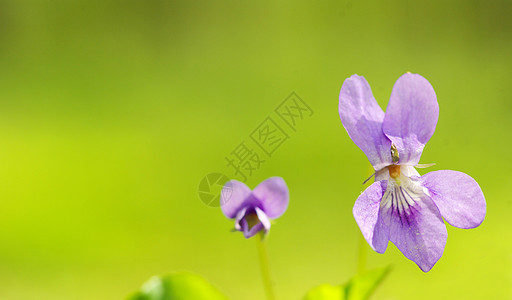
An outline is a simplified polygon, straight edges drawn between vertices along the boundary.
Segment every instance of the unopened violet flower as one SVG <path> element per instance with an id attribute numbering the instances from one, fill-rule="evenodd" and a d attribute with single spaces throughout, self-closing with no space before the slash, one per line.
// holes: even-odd
<path id="1" fill-rule="evenodd" d="M 476 181 L 465 173 L 449 170 L 433 171 L 422 176 L 416 171 L 424 146 L 433 134 L 438 120 L 439 108 L 435 93 L 429 82 L 420 75 L 408 73 L 400 77 L 395 84 L 385 113 L 378 105 L 366 80 L 362 76 L 354 75 L 344 81 L 339 98 L 339 112 L 342 123 L 352 140 L 365 153 L 375 170 L 375 181 L 357 199 L 353 208 L 354 217 L 364 237 L 372 248 L 379 253 L 384 253 L 390 240 L 407 258 L 414 261 L 424 272 L 428 272 L 442 256 L 447 238 L 447 231 L 443 219 L 453 226 L 466 229 L 478 227 L 483 221 L 486 213 L 486 203 L 483 193 Z"/>
<path id="2" fill-rule="evenodd" d="M 225 216 L 231 219 L 235 219 L 235 229 L 242 232 L 247 239 L 262 231 L 266 234 L 270 229 L 271 225 L 270 220 L 280 217 L 287 210 L 289 199 L 289 192 L 285 181 L 280 177 L 271 177 L 262 182 L 252 191 L 242 182 L 235 180 L 228 181 L 224 186 L 221 193 L 221 208 Z"/>

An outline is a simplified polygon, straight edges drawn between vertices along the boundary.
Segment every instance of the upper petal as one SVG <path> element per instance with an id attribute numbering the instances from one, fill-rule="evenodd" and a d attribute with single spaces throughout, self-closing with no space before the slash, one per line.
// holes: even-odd
<path id="1" fill-rule="evenodd" d="M 384 118 L 384 113 L 375 100 L 368 82 L 362 76 L 354 75 L 344 81 L 340 92 L 339 101 L 339 112 L 342 123 L 350 137 L 359 148 L 364 152 L 375 169 L 378 170 L 387 165 L 391 164 L 390 148 L 391 144 L 389 140 L 384 134 L 382 130 L 382 125 Z"/>
<path id="2" fill-rule="evenodd" d="M 353 208 L 353 215 L 364 237 L 370 246 L 376 251 L 380 253 L 385 252 L 385 247 L 382 249 L 383 242 L 378 238 L 374 241 L 375 237 L 374 236 L 375 227 L 377 223 L 378 219 L 380 203 L 383 193 L 386 189 L 386 181 L 376 181 L 365 190 L 357 199 Z M 384 236 L 386 247 L 388 240 Z"/>
<path id="3" fill-rule="evenodd" d="M 429 191 L 432 199 L 440 211 L 441 214 L 447 222 L 453 226 L 466 229 L 478 227 L 483 221 L 486 213 L 486 202 L 482 191 L 478 184 L 473 178 L 462 172 L 447 170 L 429 172 L 421 177 L 423 184 Z"/>
<path id="4" fill-rule="evenodd" d="M 253 191 L 253 196 L 258 200 L 262 210 L 270 219 L 278 218 L 285 212 L 288 206 L 289 198 L 289 193 L 288 188 L 283 178 L 279 177 L 272 177 L 267 179 L 258 185 Z"/>
<path id="5" fill-rule="evenodd" d="M 418 74 L 407 73 L 400 77 L 394 85 L 386 111 L 383 124 L 383 132 L 396 146 L 400 157 L 399 164 L 411 164 L 415 165 L 419 162 L 423 148 L 433 134 L 438 120 L 439 108 L 435 92 L 433 88 L 427 80 Z"/>
<path id="6" fill-rule="evenodd" d="M 447 231 L 438 209 L 429 197 L 425 195 L 420 196 L 409 190 L 397 186 L 394 191 L 390 193 L 388 205 L 381 205 L 379 224 L 380 228 L 383 232 L 388 231 L 389 238 L 405 256 L 416 263 L 424 272 L 428 272 L 440 258 L 443 253 L 447 238 Z"/>
<path id="7" fill-rule="evenodd" d="M 243 183 L 239 181 L 235 180 L 229 180 L 224 186 L 221 192 L 221 208 L 226 217 L 231 219 L 236 217 L 237 213 L 245 206 L 246 201 L 249 201 L 251 194 L 251 190 Z"/>

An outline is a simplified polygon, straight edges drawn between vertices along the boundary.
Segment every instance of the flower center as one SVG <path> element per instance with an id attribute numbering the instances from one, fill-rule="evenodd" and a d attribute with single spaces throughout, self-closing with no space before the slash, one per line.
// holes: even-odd
<path id="1" fill-rule="evenodd" d="M 399 177 L 400 175 L 400 165 L 390 165 L 388 168 L 390 177 L 395 179 Z"/>
<path id="2" fill-rule="evenodd" d="M 393 163 L 397 163 L 399 160 L 399 153 L 395 145 L 392 142 L 391 146 L 391 150 L 390 150 L 393 162 Z"/>
<path id="3" fill-rule="evenodd" d="M 249 230 L 260 222 L 260 221 L 256 213 L 254 212 L 250 213 L 245 216 L 245 219 L 249 228 Z"/>

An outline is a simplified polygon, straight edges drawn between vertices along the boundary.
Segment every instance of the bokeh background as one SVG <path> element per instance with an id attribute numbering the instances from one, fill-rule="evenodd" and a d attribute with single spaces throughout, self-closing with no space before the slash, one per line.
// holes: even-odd
<path id="1" fill-rule="evenodd" d="M 436 132 L 426 147 L 421 163 L 438 163 L 425 171 L 451 169 L 468 173 L 480 183 L 488 202 L 486 221 L 477 229 L 463 230 L 448 226 L 449 237 L 444 256 L 427 275 L 390 244 L 386 254 L 376 254 L 368 246 L 368 269 L 392 264 L 394 268 L 373 299 L 510 299 L 512 295 L 511 183 L 512 77 L 512 1 L 247 1 L 162 1 L 18 0 L 0 2 L 0 299 L 124 299 L 152 275 L 187 270 L 205 276 L 233 299 L 264 299 L 254 242 L 229 231 L 234 226 L 219 210 L 201 203 L 197 193 L 199 181 L 211 171 L 233 175 L 224 159 L 294 90 L 315 112 L 300 123 L 290 137 L 246 182 L 252 187 L 269 176 L 280 175 L 286 180 L 292 193 L 288 212 L 274 224 L 268 242 L 276 292 L 279 299 L 300 299 L 309 288 L 324 282 L 335 284 L 347 281 L 356 271 L 360 232 L 352 216 L 352 206 L 369 171 L 366 158 L 347 136 L 338 116 L 338 94 L 344 79 L 355 73 L 366 76 L 380 105 L 385 109 L 394 81 L 407 70 L 427 77 L 437 94 L 441 112 Z"/>

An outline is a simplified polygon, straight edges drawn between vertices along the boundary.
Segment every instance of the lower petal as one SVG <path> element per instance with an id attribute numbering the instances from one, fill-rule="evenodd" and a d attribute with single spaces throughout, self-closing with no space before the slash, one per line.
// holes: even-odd
<path id="1" fill-rule="evenodd" d="M 239 231 L 243 232 L 245 238 L 249 238 L 255 235 L 263 229 L 265 233 L 269 231 L 271 225 L 270 221 L 266 215 L 263 211 L 256 207 L 257 208 L 244 208 L 237 214 L 236 218 L 235 229 Z"/>
<path id="2" fill-rule="evenodd" d="M 388 230 L 389 238 L 406 257 L 416 263 L 422 271 L 428 272 L 442 256 L 447 238 L 447 230 L 440 213 L 437 207 L 429 197 L 425 195 L 419 196 L 404 188 L 398 186 L 391 196 L 392 205 L 381 205 L 378 229 L 382 231 L 379 235 L 384 235 Z"/>

